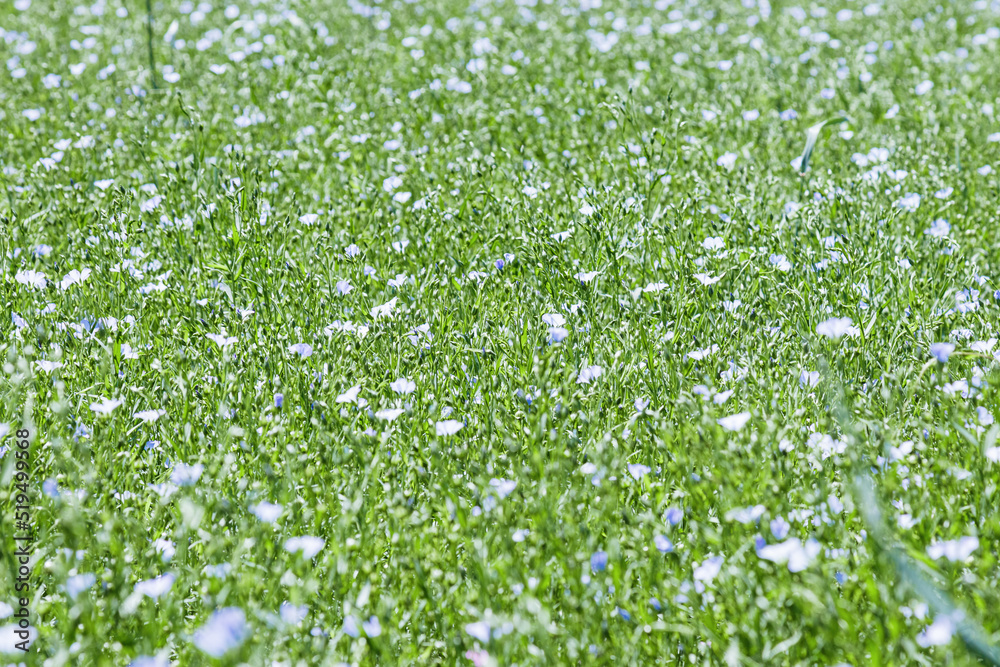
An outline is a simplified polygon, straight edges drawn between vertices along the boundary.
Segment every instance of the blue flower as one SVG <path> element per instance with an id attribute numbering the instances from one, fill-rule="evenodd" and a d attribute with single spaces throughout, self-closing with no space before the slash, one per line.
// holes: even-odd
<path id="1" fill-rule="evenodd" d="M 178 463 L 174 468 L 171 475 L 171 482 L 179 486 L 192 486 L 199 480 L 204 470 L 204 466 L 200 463 L 192 465 Z"/>
<path id="2" fill-rule="evenodd" d="M 71 576 L 66 583 L 66 592 L 74 600 L 83 592 L 92 587 L 96 582 L 96 576 L 92 573 L 87 573 Z"/>
<path id="3" fill-rule="evenodd" d="M 780 515 L 770 522 L 770 529 L 776 540 L 784 540 L 787 536 L 791 526 Z"/>
<path id="4" fill-rule="evenodd" d="M 605 570 L 608 562 L 608 554 L 604 551 L 597 551 L 592 554 L 591 559 L 591 568 L 593 572 L 599 572 Z"/>
<path id="5" fill-rule="evenodd" d="M 675 507 L 669 507 L 666 512 L 666 519 L 668 523 L 672 526 L 677 525 L 683 519 L 684 513 L 682 509 Z"/>
<path id="6" fill-rule="evenodd" d="M 344 633 L 353 638 L 358 638 L 360 634 L 356 618 L 353 616 L 348 616 L 344 619 L 343 628 Z"/>
<path id="7" fill-rule="evenodd" d="M 246 619 L 243 610 L 235 607 L 227 607 L 215 611 L 208 620 L 194 635 L 194 643 L 197 648 L 212 657 L 219 658 L 242 644 L 248 633 Z"/>
<path id="8" fill-rule="evenodd" d="M 43 482 L 42 487 L 43 493 L 54 500 L 60 496 L 58 485 L 55 479 L 49 478 Z"/>
<path id="9" fill-rule="evenodd" d="M 373 615 L 369 619 L 368 621 L 363 622 L 362 626 L 365 633 L 368 637 L 373 638 L 377 637 L 381 635 L 382 629 L 378 617 Z"/>
<path id="10" fill-rule="evenodd" d="M 930 345 L 930 353 L 939 363 L 943 364 L 947 363 L 948 359 L 955 349 L 955 345 L 950 343 L 938 342 Z"/>
<path id="11" fill-rule="evenodd" d="M 654 546 L 662 553 L 668 553 L 674 551 L 674 545 L 668 538 L 662 535 L 656 535 L 654 538 Z"/>

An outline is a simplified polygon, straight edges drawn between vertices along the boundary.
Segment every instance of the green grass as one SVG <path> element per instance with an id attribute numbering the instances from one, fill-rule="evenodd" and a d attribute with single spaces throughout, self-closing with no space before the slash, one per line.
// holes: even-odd
<path id="1" fill-rule="evenodd" d="M 42 665 L 207 664 L 293 665 L 376 664 L 529 665 L 571 664 L 884 665 L 978 664 L 959 637 L 925 646 L 949 621 L 927 609 L 928 590 L 905 584 L 887 554 L 905 554 L 937 591 L 949 594 L 994 645 L 1000 643 L 1000 469 L 997 349 L 972 343 L 998 338 L 998 142 L 997 3 L 793 4 L 547 1 L 324 3 L 154 3 L 152 75 L 143 3 L 68 6 L 37 0 L 1 8 L 0 120 L 2 313 L 1 452 L 25 425 L 32 429 L 30 487 L 35 534 L 30 607 L 37 638 L 28 653 L 0 654 L 0 660 Z M 0 457 L 0 635 L 14 622 L 16 465 L 12 449 Z M 853 488 L 857 470 L 872 477 L 889 531 L 874 530 Z M 933 558 L 936 542 L 976 537 L 970 556 Z M 830 318 L 850 318 L 857 330 L 837 339 L 818 334 Z M 242 628 L 216 659 L 205 641 Z M 303 536 L 323 540 L 315 555 L 287 549 Z M 946 364 L 931 356 L 933 342 L 956 344 Z M 264 502 L 282 506 L 273 524 L 258 517 Z M 762 541 L 788 550 L 774 563 Z"/>

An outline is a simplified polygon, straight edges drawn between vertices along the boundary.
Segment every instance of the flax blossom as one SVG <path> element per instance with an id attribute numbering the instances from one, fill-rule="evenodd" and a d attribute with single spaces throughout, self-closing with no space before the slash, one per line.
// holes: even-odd
<path id="1" fill-rule="evenodd" d="M 455 434 L 464 427 L 463 423 L 457 420 L 451 419 L 436 422 L 435 427 L 436 435 L 439 437 L 447 437 Z"/>
<path id="2" fill-rule="evenodd" d="M 237 337 L 227 337 L 225 333 L 219 334 L 214 334 L 210 333 L 205 336 L 217 345 L 221 349 L 222 349 L 237 342 Z"/>
<path id="3" fill-rule="evenodd" d="M 106 415 L 110 413 L 124 402 L 120 399 L 103 398 L 99 401 L 90 404 L 90 409 L 97 414 Z"/>
<path id="4" fill-rule="evenodd" d="M 300 358 L 308 358 L 313 354 L 313 350 L 312 346 L 306 343 L 299 343 L 290 345 L 288 349 L 290 353 L 299 355 Z"/>
<path id="5" fill-rule="evenodd" d="M 84 282 L 89 278 L 92 272 L 90 268 L 86 268 L 81 271 L 75 270 L 75 269 L 66 274 L 59 283 L 59 290 L 67 290 L 70 286 Z"/>
<path id="6" fill-rule="evenodd" d="M 603 374 L 603 368 L 598 365 L 593 365 L 582 368 L 577 378 L 577 384 L 589 384 L 598 378 Z"/>
<path id="7" fill-rule="evenodd" d="M 382 305 L 376 306 L 371 309 L 371 317 L 376 320 L 383 318 L 390 319 L 393 317 L 398 298 L 399 297 L 393 297 L 392 299 Z"/>
<path id="8" fill-rule="evenodd" d="M 136 412 L 133 415 L 134 418 L 139 419 L 147 423 L 155 422 L 167 412 L 162 409 L 156 409 L 154 410 L 148 410 Z"/>

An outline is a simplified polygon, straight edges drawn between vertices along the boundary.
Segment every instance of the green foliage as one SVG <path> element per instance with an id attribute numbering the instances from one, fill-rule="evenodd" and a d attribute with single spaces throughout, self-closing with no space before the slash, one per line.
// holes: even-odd
<path id="1" fill-rule="evenodd" d="M 958 3 L 814 4 L 635 2 L 355 2 L 153 3 L 153 76 L 143 3 L 78 6 L 21 0 L 0 10 L 1 299 L 0 602 L 13 606 L 13 431 L 30 425 L 34 542 L 31 609 L 38 636 L 28 656 L 0 654 L 0 663 L 125 665 L 143 655 L 180 665 L 479 664 L 976 665 L 961 641 L 931 642 L 942 627 L 919 590 L 899 583 L 851 489 L 857 464 L 873 476 L 895 554 L 983 626 L 983 645 L 998 644 L 1000 595 L 997 414 L 997 146 L 996 5 Z M 850 419 L 833 417 L 832 384 L 842 385 Z M 242 627 L 218 659 L 209 641 Z M 938 341 L 957 346 L 944 364 L 931 356 Z"/>

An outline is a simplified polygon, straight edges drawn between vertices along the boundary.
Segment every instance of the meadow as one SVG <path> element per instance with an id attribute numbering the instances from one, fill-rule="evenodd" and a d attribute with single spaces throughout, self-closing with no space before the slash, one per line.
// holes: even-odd
<path id="1" fill-rule="evenodd" d="M 999 417 L 1000 2 L 608 0 L 241 0 L 237 3 L 12 0 L 0 6 L 0 301 L 0 665 L 176 665 L 852 665 L 1000 664 L 1000 426 Z M 27 593 L 18 593 L 17 534 L 32 534 Z M 30 609 L 30 648 L 17 649 L 20 608 Z M 20 493 L 31 498 L 27 521 L 17 519 Z"/>

